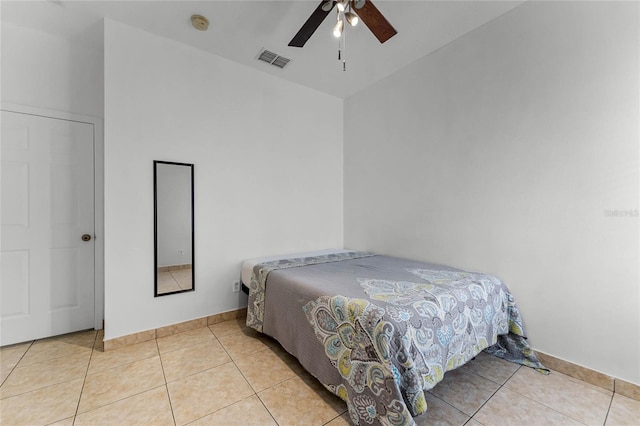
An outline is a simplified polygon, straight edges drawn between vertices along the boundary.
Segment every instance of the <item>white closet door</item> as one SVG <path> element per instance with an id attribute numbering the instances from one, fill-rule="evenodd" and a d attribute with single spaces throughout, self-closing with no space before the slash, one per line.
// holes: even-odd
<path id="1" fill-rule="evenodd" d="M 2 111 L 1 122 L 1 161 L 0 334 L 0 345 L 4 345 L 86 329 L 94 328 L 94 126 L 90 124 L 26 114 Z"/>

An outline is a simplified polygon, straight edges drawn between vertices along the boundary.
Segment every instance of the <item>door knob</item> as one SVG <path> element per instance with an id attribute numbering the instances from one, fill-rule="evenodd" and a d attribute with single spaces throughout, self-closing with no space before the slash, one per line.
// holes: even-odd
<path id="1" fill-rule="evenodd" d="M 86 242 L 91 240 L 91 238 L 92 238 L 90 234 L 83 234 L 81 238 L 81 239 L 83 239 L 81 240 Z"/>

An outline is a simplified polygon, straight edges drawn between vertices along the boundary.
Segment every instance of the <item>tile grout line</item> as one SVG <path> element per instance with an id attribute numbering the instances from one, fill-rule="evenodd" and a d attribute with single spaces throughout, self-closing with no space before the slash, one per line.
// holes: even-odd
<path id="1" fill-rule="evenodd" d="M 255 394 L 258 399 L 269 415 L 273 420 L 276 425 L 280 425 L 279 424 L 272 413 L 271 412 L 265 404 L 260 395 L 256 393 L 257 394 Z"/>
<path id="2" fill-rule="evenodd" d="M 475 419 L 472 417 L 471 417 L 462 425 L 464 426 L 468 425 L 472 421 L 473 421 L 483 426 L 485 426 L 484 423 L 482 423 L 476 419 Z"/>
<path id="3" fill-rule="evenodd" d="M 178 381 L 216 368 L 229 363 L 233 361 L 230 356 L 229 356 L 221 342 L 214 336 L 212 340 L 218 341 L 218 342 L 229 358 L 229 361 L 219 364 L 215 366 L 206 368 L 203 370 L 191 373 L 183 376 L 178 379 L 171 380 L 174 382 Z M 187 348 L 209 342 L 199 342 L 201 343 L 191 344 L 182 348 L 166 351 L 165 350 L 164 354 L 169 354 L 178 351 L 182 349 Z M 161 354 L 158 345 L 158 350 L 160 359 L 162 360 L 162 354 Z M 168 386 L 168 382 L 165 375 L 165 382 Z M 122 365 L 128 365 L 127 363 Z M 149 359 L 148 357 L 144 359 Z M 137 362 L 136 360 L 132 362 Z"/>
<path id="4" fill-rule="evenodd" d="M 114 404 L 136 396 L 140 395 L 144 393 L 158 388 L 164 386 L 168 393 L 166 378 L 164 378 L 165 382 L 164 385 L 161 385 L 129 395 L 115 400 L 103 405 L 98 406 L 87 411 L 84 413 L 88 413 Z M 98 370 L 98 373 L 118 368 L 129 365 L 133 363 L 143 361 L 154 358 L 155 356 L 149 357 L 108 368 L 102 370 Z M 160 356 L 156 341 L 156 347 L 158 350 L 158 357 L 161 364 L 161 368 L 163 369 L 163 378 L 164 376 L 164 370 L 162 364 L 162 360 Z M 171 409 L 172 409 L 172 417 L 173 415 L 173 409 L 171 404 L 171 400 L 168 394 Z M 88 370 L 85 376 L 85 382 L 88 375 Z M 76 418 L 78 414 L 85 414 L 83 413 L 76 413 Z M 84 389 L 84 382 L 83 384 L 83 391 Z M 74 424 L 75 422 L 75 416 L 74 418 Z M 175 418 L 174 423 L 175 425 Z M 79 404 L 78 407 L 79 410 Z"/>
<path id="5" fill-rule="evenodd" d="M 86 382 L 89 370 L 93 356 L 99 332 L 96 329 L 95 332 L 94 341 L 91 349 L 91 353 L 89 357 L 89 361 L 87 363 L 85 374 L 83 378 L 83 382 L 76 406 L 75 412 L 73 416 L 73 420 L 72 425 L 74 425 L 76 421 L 81 400 L 82 400 L 82 396 Z"/>
<path id="6" fill-rule="evenodd" d="M 325 426 L 337 419 L 341 417 L 346 413 L 348 413 L 348 407 L 347 410 L 338 414 L 337 416 L 324 423 L 323 422 L 323 426 Z"/>
<path id="7" fill-rule="evenodd" d="M 516 393 L 520 396 L 543 406 L 550 410 L 555 412 L 562 416 L 570 419 L 580 424 L 584 425 L 584 423 L 568 414 L 563 413 L 552 407 L 551 407 L 544 403 L 535 399 L 529 397 L 521 393 L 517 390 L 512 388 L 506 387 L 506 389 Z M 560 373 L 555 370 L 550 369 L 550 373 L 555 372 Z M 611 397 L 613 400 L 613 392 Z M 532 367 L 522 366 L 528 368 Z M 505 382 L 505 386 L 506 384 L 508 382 Z"/>
<path id="8" fill-rule="evenodd" d="M 211 330 L 215 337 L 217 339 L 224 351 L 227 355 L 235 367 L 240 373 L 243 378 L 247 383 L 257 397 L 257 392 L 256 390 L 251 384 L 241 369 L 239 368 L 234 359 L 231 355 L 227 350 L 227 349 L 217 336 L 216 337 L 215 333 Z M 227 335 L 230 335 L 240 333 L 238 332 L 236 333 L 231 333 Z M 256 352 L 258 353 L 262 352 L 261 350 L 260 352 Z M 222 336 L 220 337 L 224 337 L 226 336 Z"/>
<path id="9" fill-rule="evenodd" d="M 274 421 L 276 425 L 279 425 L 273 414 L 265 404 L 258 392 L 249 381 L 243 372 L 240 368 L 236 363 L 234 359 L 227 351 L 222 342 L 219 342 L 235 366 L 254 392 L 254 395 L 258 397 L 258 399 L 267 412 Z M 280 381 L 260 391 L 263 392 L 287 381 L 296 378 L 301 378 L 300 374 L 294 372 L 293 376 Z M 342 416 L 345 412 L 349 412 L 346 407 L 345 410 L 341 412 L 335 417 L 323 424 L 325 425 L 338 418 Z M 269 350 L 273 352 L 273 348 L 267 344 L 264 349 L 255 353 L 261 353 Z M 242 330 L 238 331 L 221 337 L 226 337 L 226 336 L 240 333 Z M 307 371 L 303 369 L 303 373 Z M 276 343 L 280 344 L 276 340 Z"/>
<path id="10" fill-rule="evenodd" d="M 5 379 L 0 384 L 2 387 L 17 367 L 18 365 L 22 360 L 26 354 L 31 348 L 35 342 L 35 340 L 32 340 L 29 345 L 29 346 L 22 355 L 16 363 L 11 369 L 11 370 Z"/>
<path id="11" fill-rule="evenodd" d="M 94 370 L 94 373 L 100 373 L 119 368 L 127 366 L 134 363 L 147 360 L 152 358 L 156 356 L 155 355 L 153 356 L 144 357 L 142 358 L 133 360 L 133 361 L 126 362 L 105 368 Z M 145 342 L 138 343 L 141 344 L 148 343 L 149 341 Z M 115 351 L 116 351 L 123 348 L 118 348 L 120 349 L 113 350 Z M 108 352 L 113 353 L 113 351 Z"/>
<path id="12" fill-rule="evenodd" d="M 603 424 L 603 426 L 606 425 L 609 415 L 610 411 L 611 413 L 611 409 L 613 402 L 613 400 L 615 396 L 615 392 L 613 392 L 611 396 L 611 399 L 609 403 Z"/>
<path id="13" fill-rule="evenodd" d="M 173 406 L 168 388 L 168 383 L 167 381 L 161 354 L 157 339 L 156 337 L 155 341 L 157 350 L 158 350 L 158 355 L 161 366 L 164 382 L 164 386 L 169 402 L 172 416 L 174 424 L 174 425 L 178 424 L 176 422 Z"/>
<path id="14" fill-rule="evenodd" d="M 79 380 L 79 378 L 70 378 L 56 383 L 52 383 L 48 385 L 41 387 L 29 390 L 4 398 L 6 400 L 17 397 L 20 397 L 38 391 L 50 388 L 62 384 L 70 382 L 75 380 Z M 94 333 L 95 333 L 93 343 L 90 352 L 89 359 L 83 380 L 83 384 L 76 407 L 76 412 L 72 415 L 75 423 L 75 418 L 79 405 L 82 392 L 87 375 L 96 340 L 97 340 L 98 330 L 93 329 Z M 60 336 L 54 336 L 51 338 L 36 339 L 30 342 L 29 346 L 20 358 L 7 377 L 2 383 L 3 386 L 9 377 L 10 377 L 31 348 L 33 348 L 36 342 L 54 339 Z M 42 361 L 32 362 L 32 363 L 20 368 L 25 368 L 42 363 L 66 358 L 69 355 L 67 355 L 46 359 Z M 69 417 L 68 417 L 54 421 L 53 423 L 64 420 Z M 78 355 L 79 354 L 74 354 L 71 356 Z M 69 334 L 76 334 L 74 333 L 66 333 Z"/>
<path id="15" fill-rule="evenodd" d="M 104 405 L 99 406 L 78 414 L 80 415 L 102 409 L 104 408 L 126 400 L 140 395 L 149 391 L 157 389 L 161 387 L 164 387 L 164 385 L 161 385 L 154 387 L 134 394 L 117 399 Z"/>
<path id="16" fill-rule="evenodd" d="M 224 345 L 220 340 L 220 339 L 211 328 L 211 325 L 206 326 L 212 334 L 214 338 L 220 345 L 225 353 L 228 357 L 230 361 L 208 369 L 203 371 L 207 371 L 215 368 L 225 364 L 232 363 L 235 367 L 238 370 L 253 392 L 253 394 L 232 404 L 222 407 L 197 419 L 192 420 L 188 424 L 192 423 L 222 410 L 233 405 L 245 400 L 253 396 L 259 397 L 257 393 L 253 387 L 249 382 L 243 373 L 237 365 Z M 224 336 L 219 337 L 226 337 L 226 336 L 239 333 L 240 331 L 234 333 L 230 333 Z M 189 377 L 202 372 L 197 372 L 184 377 Z M 267 412 L 271 415 L 271 414 L 267 408 Z M 174 422 L 175 424 L 175 417 Z"/>
<path id="17" fill-rule="evenodd" d="M 473 417 L 468 415 L 457 407 L 442 398 L 437 396 L 431 392 L 430 391 L 434 388 L 432 388 L 426 391 L 423 390 L 423 392 L 428 393 L 434 398 L 438 399 L 438 400 L 467 417 L 469 417 L 469 418 L 465 423 L 465 424 L 469 422 L 472 418 Z M 428 403 L 427 406 L 427 411 L 426 411 L 420 415 L 426 415 L 424 414 L 428 412 Z"/>
<path id="18" fill-rule="evenodd" d="M 499 385 L 498 389 L 495 390 L 486 401 L 484 401 L 478 409 L 471 415 L 469 421 L 468 419 L 467 423 L 472 419 L 476 421 L 477 421 L 474 417 L 504 386 L 522 367 L 522 365 L 520 365 L 503 383 Z M 476 373 L 472 371 L 472 373 L 476 374 L 481 377 L 483 377 Z"/>
<path id="19" fill-rule="evenodd" d="M 55 386 L 66 383 L 76 380 L 78 380 L 81 378 L 77 378 L 75 379 L 67 379 L 60 382 L 47 385 L 39 388 L 26 391 L 19 394 L 9 396 L 0 400 L 1 401 L 3 401 L 14 398 L 19 397 L 33 393 L 41 390 L 48 389 Z"/>
<path id="20" fill-rule="evenodd" d="M 234 365 L 238 370 L 244 379 L 250 387 L 255 393 L 251 396 L 255 395 L 258 399 L 269 415 L 273 420 L 276 425 L 280 425 L 279 424 L 258 393 L 251 384 L 245 375 L 242 371 L 238 366 L 232 356 L 228 352 L 224 345 L 215 334 L 212 329 L 211 331 L 219 342 L 225 352 L 229 357 Z M 259 353 L 267 350 L 271 348 L 267 346 L 263 351 L 257 352 Z M 240 333 L 242 330 L 235 333 L 230 333 L 229 335 Z M 225 337 L 224 335 L 220 337 Z"/>

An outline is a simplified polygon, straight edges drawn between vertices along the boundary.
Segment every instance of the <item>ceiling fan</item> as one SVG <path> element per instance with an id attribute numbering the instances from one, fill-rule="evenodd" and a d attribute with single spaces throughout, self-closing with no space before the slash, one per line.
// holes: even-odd
<path id="1" fill-rule="evenodd" d="M 381 43 L 383 43 L 398 33 L 379 11 L 370 0 L 322 0 L 321 2 L 289 43 L 288 45 L 294 47 L 303 47 L 304 45 L 335 6 L 338 5 L 339 10 L 343 11 L 349 7 L 346 18 L 352 25 L 356 25 L 349 18 L 350 12 L 354 17 L 353 12 L 356 11 L 357 15 L 365 24 Z"/>

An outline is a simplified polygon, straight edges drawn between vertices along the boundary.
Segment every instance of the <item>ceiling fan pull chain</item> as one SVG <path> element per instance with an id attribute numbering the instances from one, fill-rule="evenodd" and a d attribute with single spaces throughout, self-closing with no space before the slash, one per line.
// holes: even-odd
<path id="1" fill-rule="evenodd" d="M 346 71 L 346 31 L 344 31 L 341 38 L 343 54 L 342 57 L 343 55 L 342 61 L 343 71 Z"/>
<path id="2" fill-rule="evenodd" d="M 342 60 L 343 54 L 343 48 L 344 36 L 344 32 L 343 30 L 338 38 L 338 61 Z M 340 12 L 338 9 L 337 13 L 338 17 L 338 21 L 340 21 Z"/>

